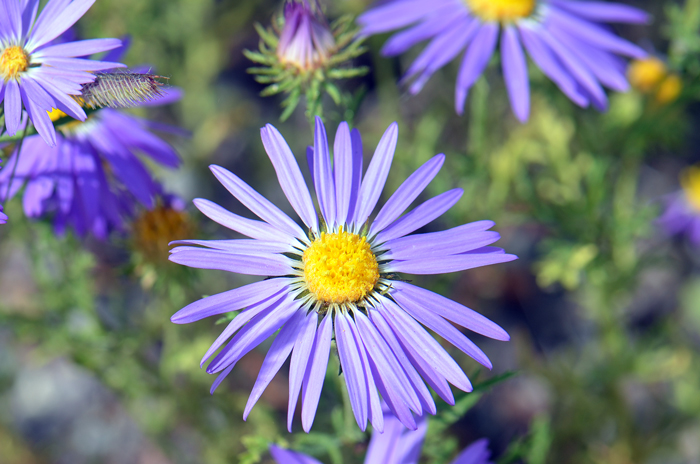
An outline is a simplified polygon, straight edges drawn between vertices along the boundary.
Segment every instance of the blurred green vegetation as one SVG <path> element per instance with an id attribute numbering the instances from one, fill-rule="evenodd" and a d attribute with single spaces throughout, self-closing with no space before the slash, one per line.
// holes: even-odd
<path id="1" fill-rule="evenodd" d="M 472 220 L 493 219 L 504 239 L 498 244 L 522 258 L 514 264 L 415 280 L 470 306 L 507 328 L 514 338 L 508 344 L 478 340 L 494 363 L 494 373 L 477 375 L 475 394 L 458 395 L 455 408 L 444 407 L 431 423 L 421 462 L 445 464 L 464 446 L 483 435 L 490 438 L 499 463 L 697 463 L 700 428 L 700 254 L 686 243 L 663 236 L 654 225 L 662 195 L 676 189 L 679 168 L 700 160 L 695 132 L 700 114 L 700 0 L 638 2 L 657 14 L 652 26 L 621 32 L 667 56 L 669 69 L 680 76 L 684 85 L 678 100 L 663 106 L 637 91 L 611 96 L 608 113 L 577 109 L 532 65 L 530 71 L 533 107 L 530 122 L 520 126 L 511 115 L 498 67 L 493 63 L 471 93 L 467 117 L 455 117 L 452 105 L 455 64 L 434 75 L 421 94 L 409 98 L 395 82 L 417 51 L 397 60 L 383 59 L 378 52 L 385 37 L 370 37 L 367 52 L 356 64 L 371 66 L 371 75 L 347 84 L 352 91 L 364 85 L 369 89 L 352 124 L 361 130 L 367 158 L 390 122 L 399 121 L 400 141 L 385 195 L 392 193 L 411 172 L 437 153 L 447 153 L 446 166 L 429 187 L 425 199 L 453 187 L 465 188 L 464 198 L 431 228 L 452 227 Z M 361 463 L 368 439 L 349 416 L 336 360 L 332 357 L 312 434 L 286 433 L 287 374 L 279 374 L 245 423 L 241 414 L 267 346 L 249 353 L 212 397 L 208 390 L 214 378 L 198 368 L 199 359 L 222 328 L 209 319 L 183 327 L 169 323 L 170 315 L 193 300 L 250 282 L 246 277 L 184 269 L 164 260 L 144 261 L 129 238 L 116 237 L 107 244 L 55 236 L 48 222 L 25 220 L 19 199 L 5 206 L 12 221 L 1 229 L 0 259 L 8 266 L 27 261 L 27 273 L 11 268 L 0 271 L 0 327 L 24 353 L 22 363 L 40 365 L 58 357 L 72 360 L 114 392 L 143 433 L 174 463 L 271 463 L 266 451 L 270 441 L 290 446 L 333 464 Z M 262 98 L 241 51 L 258 47 L 254 23 L 268 24 L 281 11 L 279 1 L 99 0 L 79 24 L 83 37 L 132 37 L 127 65 L 148 64 L 186 92 L 183 101 L 167 109 L 132 110 L 137 114 L 180 125 L 193 133 L 189 140 L 172 138 L 185 163 L 180 172 L 157 171 L 167 187 L 186 198 L 205 197 L 237 211 L 241 209 L 215 181 L 205 167 L 214 162 L 232 170 L 289 212 L 260 143 L 258 129 L 266 123 L 276 124 L 301 161 L 312 138 L 302 103 L 286 122 L 279 123 L 281 97 Z M 56 452 L 27 444 L 13 428 L 9 407 L 0 411 L 0 455 L 6 463 L 59 462 Z M 200 238 L 227 238 L 227 232 L 192 210 Z M 352 0 L 329 3 L 328 15 L 359 14 L 369 2 Z M 515 407 L 522 384 L 544 390 L 544 400 Z M 9 391 L 21 362 L 0 370 L 0 394 Z M 450 351 L 468 373 L 477 368 L 473 361 L 456 350 Z M 508 370 L 520 371 L 527 379 L 497 377 Z M 333 113 L 328 120 L 330 134 L 337 123 Z"/>

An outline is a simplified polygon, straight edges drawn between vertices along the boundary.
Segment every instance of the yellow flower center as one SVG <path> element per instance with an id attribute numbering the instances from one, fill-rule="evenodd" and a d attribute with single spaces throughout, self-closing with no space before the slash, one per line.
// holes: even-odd
<path id="1" fill-rule="evenodd" d="M 66 116 L 68 116 L 63 111 L 55 108 L 52 108 L 52 110 L 47 112 L 52 122 L 55 122 L 60 119 Z"/>
<path id="2" fill-rule="evenodd" d="M 536 0 L 465 0 L 467 5 L 473 13 L 485 21 L 513 22 L 513 21 L 530 16 L 534 11 L 536 4 Z"/>
<path id="3" fill-rule="evenodd" d="M 665 64 L 658 58 L 653 57 L 646 59 L 633 61 L 628 68 L 628 77 L 632 87 L 642 93 L 648 93 L 655 89 L 667 75 L 667 69 Z"/>
<path id="4" fill-rule="evenodd" d="M 317 300 L 327 303 L 333 303 L 340 304 L 360 301 L 372 291 L 380 276 L 377 260 L 365 238 L 355 234 L 342 231 L 335 233 L 323 233 L 303 252 L 304 276 L 308 290 L 316 296 Z"/>
<path id="5" fill-rule="evenodd" d="M 681 175 L 681 184 L 688 201 L 696 211 L 700 212 L 700 167 L 694 166 L 686 169 Z"/>
<path id="6" fill-rule="evenodd" d="M 133 230 L 134 244 L 137 250 L 141 252 L 145 258 L 153 262 L 167 261 L 168 255 L 168 243 L 174 240 L 187 238 L 192 231 L 188 213 L 160 205 L 153 210 L 142 213 L 133 223 Z"/>
<path id="7" fill-rule="evenodd" d="M 675 101 L 679 96 L 683 87 L 682 79 L 677 74 L 670 74 L 662 81 L 658 88 L 656 96 L 656 100 L 659 104 L 664 105 Z"/>
<path id="8" fill-rule="evenodd" d="M 11 46 L 4 49 L 0 55 L 0 75 L 4 78 L 5 82 L 12 78 L 16 78 L 20 72 L 26 71 L 29 65 L 29 57 L 22 47 L 16 46 Z"/>

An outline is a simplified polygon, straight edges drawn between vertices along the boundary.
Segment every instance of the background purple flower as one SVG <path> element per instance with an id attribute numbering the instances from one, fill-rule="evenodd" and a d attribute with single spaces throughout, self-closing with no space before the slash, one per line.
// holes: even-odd
<path id="1" fill-rule="evenodd" d="M 57 232 L 63 232 L 69 225 L 80 235 L 91 234 L 103 240 L 113 230 L 125 231 L 125 220 L 133 216 L 137 202 L 150 209 L 154 207 L 156 198 L 163 193 L 161 185 L 154 180 L 138 154 L 142 154 L 167 167 L 176 168 L 180 163 L 177 153 L 169 144 L 151 132 L 151 129 L 183 132 L 169 126 L 135 117 L 110 108 L 105 108 L 92 113 L 85 122 L 73 121 L 61 125 L 54 146 L 48 148 L 39 136 L 29 136 L 24 140 L 20 154 L 16 150 L 8 160 L 8 168 L 0 171 L 0 195 L 4 195 L 12 178 L 8 199 L 13 197 L 26 183 L 23 199 L 24 212 L 30 217 L 41 217 L 51 213 Z M 182 96 L 178 89 L 164 89 L 164 96 L 145 103 L 139 106 L 150 106 L 172 103 Z M 128 48 L 128 39 L 125 44 L 109 52 L 107 59 L 119 60 Z M 67 115 L 55 109 L 47 117 L 59 119 Z"/>
<path id="2" fill-rule="evenodd" d="M 53 124 L 47 113 L 56 108 L 76 119 L 84 122 L 87 115 L 73 96 L 81 94 L 81 84 L 94 81 L 94 71 L 125 66 L 120 63 L 93 60 L 80 58 L 119 47 L 122 41 L 116 39 L 95 39 L 55 44 L 50 43 L 73 25 L 93 4 L 96 0 L 49 0 L 37 18 L 39 0 L 0 0 L 0 103 L 4 101 L 5 126 L 9 135 L 15 135 L 20 127 L 22 108 L 26 110 L 32 123 L 46 143 L 52 146 L 56 145 L 56 136 Z"/>
<path id="3" fill-rule="evenodd" d="M 392 414 L 386 403 L 382 402 L 385 428 L 383 433 L 374 429 L 363 464 L 417 464 L 419 460 L 422 446 L 428 427 L 427 417 L 421 416 L 416 420 L 417 430 L 409 430 Z M 480 439 L 464 449 L 450 464 L 492 464 L 489 458 L 491 453 L 488 449 L 488 440 Z M 279 447 L 273 444 L 270 448 L 270 452 L 278 464 L 322 464 L 317 460 L 304 454 Z"/>
<path id="4" fill-rule="evenodd" d="M 681 180 L 682 190 L 668 196 L 666 200 L 666 208 L 663 214 L 659 217 L 657 221 L 669 235 L 685 234 L 694 245 L 700 245 L 700 167 L 694 166 L 685 170 L 681 176 Z"/>
<path id="5" fill-rule="evenodd" d="M 432 74 L 465 50 L 455 88 L 455 110 L 462 115 L 468 92 L 485 69 L 500 39 L 500 46 L 503 74 L 514 115 L 522 122 L 528 119 L 530 108 L 528 73 L 524 49 L 541 70 L 577 105 L 585 108 L 590 104 L 601 111 L 607 109 L 608 101 L 602 86 L 618 91 L 626 91 L 625 62 L 616 55 L 643 58 L 646 54 L 642 49 L 618 37 L 599 23 L 609 22 L 642 23 L 648 22 L 648 14 L 623 4 L 566 0 L 520 0 L 516 1 L 490 0 L 392 0 L 367 11 L 358 18 L 364 34 L 369 35 L 410 27 L 392 36 L 383 47 L 382 54 L 392 56 L 400 54 L 422 41 L 431 40 L 411 65 L 402 80 L 412 80 L 408 90 L 414 94 L 419 92 Z"/>

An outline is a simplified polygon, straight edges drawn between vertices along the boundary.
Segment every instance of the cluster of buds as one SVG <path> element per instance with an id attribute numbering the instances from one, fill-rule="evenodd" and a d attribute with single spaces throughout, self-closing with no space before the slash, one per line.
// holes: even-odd
<path id="1" fill-rule="evenodd" d="M 628 77 L 632 88 L 645 95 L 652 95 L 655 101 L 660 105 L 666 105 L 676 100 L 679 96 L 682 90 L 683 86 L 680 76 L 674 73 L 670 72 L 666 64 L 658 58 L 651 57 L 646 59 L 636 60 L 631 63 L 628 69 Z"/>
<path id="2" fill-rule="evenodd" d="M 311 118 L 321 114 L 321 97 L 327 93 L 339 107 L 353 98 L 343 92 L 331 81 L 365 75 L 369 70 L 365 67 L 353 67 L 350 61 L 363 53 L 362 38 L 357 38 L 357 31 L 351 17 L 345 16 L 329 24 L 322 12 L 318 2 L 314 0 L 287 0 L 284 6 L 284 13 L 277 18 L 268 29 L 256 23 L 256 28 L 261 38 L 258 52 L 246 50 L 245 55 L 251 60 L 261 66 L 248 69 L 250 73 L 255 74 L 258 82 L 268 85 L 260 95 L 267 96 L 283 93 L 288 95 L 282 103 L 283 111 L 280 119 L 285 120 L 291 115 L 303 96 L 306 96 L 307 116 Z"/>

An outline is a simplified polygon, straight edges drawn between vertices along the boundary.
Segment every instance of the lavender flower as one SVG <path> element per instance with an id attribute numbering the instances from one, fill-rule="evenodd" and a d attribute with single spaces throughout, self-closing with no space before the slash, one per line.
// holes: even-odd
<path id="1" fill-rule="evenodd" d="M 386 56 L 399 55 L 426 38 L 432 40 L 408 69 L 404 80 L 414 79 L 408 90 L 415 95 L 434 73 L 466 48 L 457 79 L 455 97 L 455 107 L 458 114 L 462 114 L 468 92 L 483 72 L 497 45 L 499 34 L 503 74 L 514 114 L 522 123 L 528 119 L 530 108 L 528 73 L 523 46 L 537 66 L 577 105 L 585 108 L 590 104 L 601 111 L 607 108 L 607 98 L 602 86 L 618 91 L 625 91 L 629 88 L 625 76 L 625 63 L 618 55 L 641 58 L 647 55 L 642 49 L 616 36 L 599 22 L 643 23 L 648 21 L 648 15 L 641 10 L 616 3 L 563 0 L 391 0 L 361 15 L 358 19 L 365 35 L 375 34 L 410 27 L 392 36 L 381 51 Z"/>
<path id="2" fill-rule="evenodd" d="M 700 246 L 700 167 L 695 166 L 689 168 L 682 174 L 681 179 L 682 190 L 668 197 L 666 208 L 658 222 L 669 235 L 684 234 L 688 237 L 692 244 L 696 246 Z"/>
<path id="3" fill-rule="evenodd" d="M 152 177 L 137 153 L 141 153 L 158 163 L 174 168 L 181 162 L 172 147 L 151 132 L 152 129 L 174 130 L 168 126 L 148 121 L 107 108 L 93 112 L 85 122 L 74 120 L 61 110 L 54 108 L 47 116 L 53 121 L 61 122 L 54 147 L 47 147 L 39 136 L 29 136 L 23 142 L 20 153 L 16 150 L 8 161 L 7 167 L 0 172 L 0 194 L 5 195 L 11 181 L 8 199 L 14 196 L 26 184 L 23 197 L 24 212 L 29 217 L 39 217 L 52 214 L 55 230 L 60 233 L 70 226 L 81 236 L 89 234 L 104 240 L 112 230 L 125 231 L 125 219 L 134 216 L 137 201 L 150 210 L 156 206 L 155 199 L 162 195 L 162 188 Z M 178 89 L 170 88 L 162 91 L 163 97 L 140 104 L 146 106 L 172 103 L 182 96 Z M 126 51 L 127 45 L 111 50 L 106 58 L 118 60 Z"/>
<path id="4" fill-rule="evenodd" d="M 244 411 L 244 419 L 290 354 L 288 429 L 292 422 L 298 398 L 302 396 L 301 422 L 305 431 L 310 429 L 316 412 L 329 357 L 333 333 L 357 425 L 364 431 L 368 418 L 378 431 L 384 428 L 378 391 L 402 423 L 413 430 L 417 426 L 411 411 L 418 415 L 437 412 L 426 382 L 449 404 L 455 404 L 448 382 L 465 392 L 473 389 L 462 369 L 421 325 L 429 328 L 490 369 L 488 357 L 448 321 L 497 340 L 510 339 L 502 328 L 477 313 L 453 301 L 399 279 L 395 273 L 434 274 L 453 272 L 517 259 L 499 248 L 487 247 L 501 237 L 489 230 L 495 223 L 485 220 L 434 233 L 408 235 L 439 217 L 459 200 L 463 190 L 455 189 L 436 196 L 401 216 L 438 172 L 445 158 L 442 154 L 433 157 L 406 180 L 371 222 L 367 222 L 384 187 L 398 139 L 398 125 L 392 124 L 381 139 L 363 179 L 362 174 L 362 150 L 359 132 L 342 122 L 335 137 L 333 168 L 324 124 L 316 118 L 314 146 L 307 153 L 321 214 L 320 220 L 293 154 L 280 133 L 271 124 L 261 129 L 263 144 L 272 162 L 283 191 L 306 227 L 300 226 L 234 174 L 218 166 L 210 166 L 215 176 L 235 197 L 263 221 L 238 216 L 205 199 L 194 199 L 195 206 L 211 219 L 251 239 L 175 242 L 170 261 L 196 268 L 215 269 L 270 278 L 191 303 L 171 317 L 174 323 L 188 323 L 219 314 L 241 310 L 203 357 L 202 365 L 213 355 L 206 372 L 220 374 L 212 388 L 212 393 L 244 355 L 278 330 Z"/>
<path id="5" fill-rule="evenodd" d="M 54 147 L 57 142 L 54 127 L 47 113 L 55 107 L 81 122 L 87 118 L 85 112 L 73 96 L 81 94 L 81 85 L 95 80 L 94 71 L 125 66 L 118 63 L 78 58 L 116 48 L 122 43 L 117 39 L 96 39 L 54 44 L 50 43 L 66 31 L 91 7 L 95 0 L 49 0 L 37 19 L 39 0 L 0 0 L 0 103 L 4 102 L 5 127 L 9 135 L 15 135 L 20 126 L 22 108 L 26 110 L 33 125 L 47 144 Z"/>
<path id="6" fill-rule="evenodd" d="M 364 462 L 366 464 L 417 464 L 422 446 L 428 426 L 426 417 L 422 416 L 417 419 L 417 430 L 408 430 L 391 412 L 384 402 L 382 403 L 385 428 L 383 434 L 375 430 L 372 435 Z M 450 464 L 492 464 L 488 447 L 488 439 L 480 439 L 463 450 Z M 304 454 L 271 445 L 270 452 L 278 464 L 322 464 L 317 460 Z"/>

